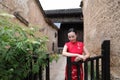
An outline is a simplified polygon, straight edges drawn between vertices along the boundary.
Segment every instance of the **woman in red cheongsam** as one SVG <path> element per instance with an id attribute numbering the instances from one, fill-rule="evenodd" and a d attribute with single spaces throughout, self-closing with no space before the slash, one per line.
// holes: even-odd
<path id="1" fill-rule="evenodd" d="M 80 60 L 84 60 L 84 61 L 91 55 L 89 53 L 82 42 L 77 41 L 77 35 L 76 31 L 72 28 L 70 28 L 68 32 L 68 36 L 69 42 L 65 43 L 63 50 L 62 55 L 72 57 L 71 59 L 72 63 L 73 61 L 77 61 L 76 62 Z M 78 78 L 77 73 L 77 67 L 74 65 L 72 65 L 72 80 L 77 80 L 77 76 Z M 80 74 L 80 80 L 85 80 L 83 79 L 84 77 L 84 76 L 82 64 L 80 66 L 80 72 L 81 76 Z M 65 80 L 69 80 L 67 78 L 67 65 L 66 65 Z M 82 54 L 85 53 L 84 55 Z"/>

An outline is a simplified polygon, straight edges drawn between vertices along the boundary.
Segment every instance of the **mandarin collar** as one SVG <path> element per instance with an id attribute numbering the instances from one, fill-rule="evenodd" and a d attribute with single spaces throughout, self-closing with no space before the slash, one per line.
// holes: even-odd
<path id="1" fill-rule="evenodd" d="M 69 42 L 72 44 L 76 44 L 77 42 L 78 41 L 74 42 Z"/>

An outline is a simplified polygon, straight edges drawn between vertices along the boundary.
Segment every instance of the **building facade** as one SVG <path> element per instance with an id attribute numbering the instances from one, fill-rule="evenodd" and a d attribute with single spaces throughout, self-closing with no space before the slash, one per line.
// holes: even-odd
<path id="1" fill-rule="evenodd" d="M 68 38 L 67 33 L 70 27 L 71 28 L 75 28 L 77 31 L 78 39 L 79 41 L 83 41 L 83 17 L 81 8 L 76 8 L 74 9 L 65 9 L 51 10 L 45 10 L 45 13 L 48 18 L 54 23 L 59 24 L 58 37 L 58 46 L 57 46 L 58 48 L 58 52 L 60 52 L 60 54 L 65 43 L 69 41 Z"/>
<path id="2" fill-rule="evenodd" d="M 120 80 L 120 58 L 119 60 L 120 54 L 120 0 L 83 0 L 83 7 L 82 5 L 84 20 L 84 41 L 86 46 L 92 55 L 93 54 L 99 55 L 101 52 L 101 43 L 105 40 L 110 40 L 111 42 L 110 47 L 111 45 L 110 54 L 111 52 L 110 57 L 110 64 L 111 76 L 111 80 Z"/>
<path id="3" fill-rule="evenodd" d="M 57 34 L 57 27 L 50 22 L 46 17 L 39 1 L 40 0 L 0 0 L 0 11 L 3 12 L 7 12 L 7 13 L 15 15 L 17 21 L 18 20 L 19 20 L 21 24 L 27 26 L 25 27 L 29 27 L 31 24 L 37 26 L 40 30 L 38 31 L 41 31 L 36 34 L 37 36 L 41 36 L 44 35 L 48 37 L 48 41 L 47 45 L 48 49 L 48 53 L 56 52 L 57 50 L 57 42 L 56 44 L 57 40 L 57 35 L 56 37 L 53 35 Z"/>

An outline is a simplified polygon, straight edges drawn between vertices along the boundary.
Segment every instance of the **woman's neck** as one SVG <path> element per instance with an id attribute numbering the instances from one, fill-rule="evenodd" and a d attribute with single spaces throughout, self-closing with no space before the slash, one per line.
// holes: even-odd
<path id="1" fill-rule="evenodd" d="M 78 41 L 71 41 L 71 43 L 76 43 Z"/>

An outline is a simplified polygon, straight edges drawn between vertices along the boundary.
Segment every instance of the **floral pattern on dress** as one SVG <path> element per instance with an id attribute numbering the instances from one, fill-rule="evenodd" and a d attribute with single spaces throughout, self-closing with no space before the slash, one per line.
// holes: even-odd
<path id="1" fill-rule="evenodd" d="M 72 43 L 73 42 L 68 42 L 65 44 L 67 47 L 67 51 L 71 53 L 77 53 L 82 55 L 83 51 L 83 46 L 84 46 L 82 42 L 78 42 Z M 77 66 L 73 65 L 72 66 L 72 80 L 78 80 L 77 71 Z M 83 68 L 81 63 L 80 66 L 80 70 L 79 68 L 80 72 L 80 76 L 79 74 L 80 80 L 83 80 Z M 65 79 L 66 80 L 68 80 L 67 71 L 67 64 L 66 66 Z M 76 57 L 72 57 L 71 59 L 72 63 L 74 61 Z"/>

